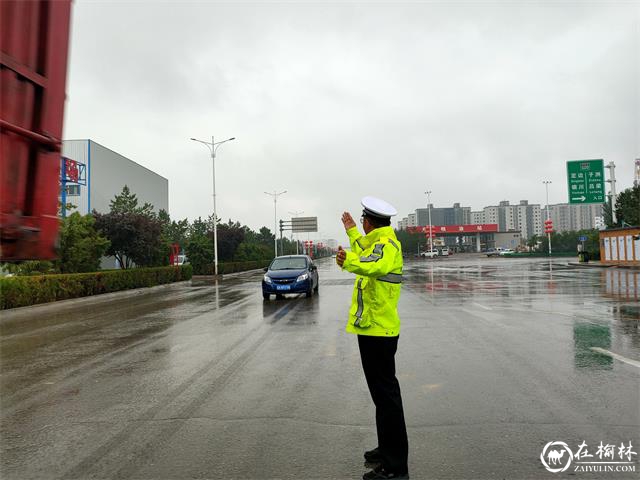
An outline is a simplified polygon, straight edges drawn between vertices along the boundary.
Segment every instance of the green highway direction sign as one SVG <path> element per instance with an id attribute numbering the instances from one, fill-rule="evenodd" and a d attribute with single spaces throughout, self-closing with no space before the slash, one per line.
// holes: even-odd
<path id="1" fill-rule="evenodd" d="M 605 203 L 605 190 L 604 163 L 602 159 L 596 160 L 579 160 L 567 162 L 568 196 L 570 204 L 580 204 Z"/>

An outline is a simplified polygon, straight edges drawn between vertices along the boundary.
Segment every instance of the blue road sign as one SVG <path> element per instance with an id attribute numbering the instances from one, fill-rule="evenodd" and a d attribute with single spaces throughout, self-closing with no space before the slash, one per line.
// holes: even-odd
<path id="1" fill-rule="evenodd" d="M 587 237 L 585 236 L 579 236 L 579 242 L 580 240 L 582 242 L 587 241 Z"/>

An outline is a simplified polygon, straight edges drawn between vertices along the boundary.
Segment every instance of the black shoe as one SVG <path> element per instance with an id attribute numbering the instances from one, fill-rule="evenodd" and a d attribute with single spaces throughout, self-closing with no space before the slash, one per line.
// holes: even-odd
<path id="1" fill-rule="evenodd" d="M 407 480 L 410 478 L 408 472 L 400 473 L 390 472 L 386 470 L 381 466 L 379 466 L 369 472 L 368 472 L 363 475 L 363 480 L 379 480 L 390 479 Z"/>
<path id="2" fill-rule="evenodd" d="M 369 451 L 365 451 L 364 456 L 365 461 L 370 464 L 378 464 L 382 463 L 382 457 L 380 453 L 378 448 L 377 447 L 374 449 Z"/>

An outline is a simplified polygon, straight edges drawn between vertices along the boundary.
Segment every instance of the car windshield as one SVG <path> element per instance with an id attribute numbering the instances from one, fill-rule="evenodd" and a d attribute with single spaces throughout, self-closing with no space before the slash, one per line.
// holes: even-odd
<path id="1" fill-rule="evenodd" d="M 278 258 L 273 261 L 269 268 L 271 270 L 281 270 L 294 269 L 298 270 L 306 268 L 306 261 L 304 258 L 296 257 L 289 258 Z"/>

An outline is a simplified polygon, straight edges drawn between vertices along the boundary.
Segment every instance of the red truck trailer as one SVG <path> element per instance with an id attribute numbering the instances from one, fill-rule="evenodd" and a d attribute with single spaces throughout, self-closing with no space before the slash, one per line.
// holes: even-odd
<path id="1" fill-rule="evenodd" d="M 61 142 L 65 95 L 71 4 L 71 0 L 0 0 L 0 261 L 14 261 L 28 259 L 51 259 L 55 257 L 58 228 L 58 200 L 60 184 Z"/>

